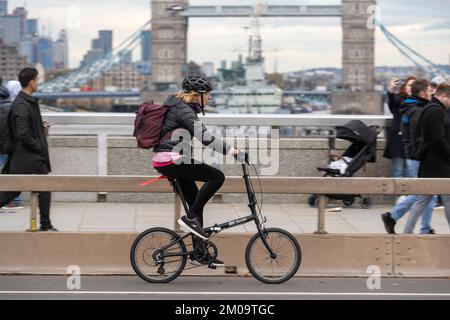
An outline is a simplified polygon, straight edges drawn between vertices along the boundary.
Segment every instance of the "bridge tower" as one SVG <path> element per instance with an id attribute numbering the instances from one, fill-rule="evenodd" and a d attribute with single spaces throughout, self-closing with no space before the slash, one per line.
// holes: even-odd
<path id="1" fill-rule="evenodd" d="M 346 91 L 333 93 L 332 97 L 333 113 L 337 114 L 341 113 L 350 114 L 378 114 L 382 113 L 382 103 L 381 94 L 374 91 L 375 77 L 375 29 L 374 20 L 376 0 L 342 0 L 342 27 L 343 33 L 342 56 L 342 84 Z"/>
<path id="2" fill-rule="evenodd" d="M 343 62 L 342 66 L 343 78 L 343 85 L 353 91 L 361 91 L 365 92 L 374 90 L 375 41 L 375 25 L 370 24 L 374 21 L 370 21 L 373 10 L 369 8 L 376 5 L 376 0 L 342 0 L 342 18 L 343 40 Z"/>
<path id="3" fill-rule="evenodd" d="M 145 93 L 156 101 L 161 101 L 168 91 L 174 91 L 182 80 L 187 58 L 187 39 L 188 19 L 180 15 L 179 12 L 166 10 L 176 6 L 188 6 L 189 0 L 151 0 L 152 22 L 152 71 L 150 92 Z"/>

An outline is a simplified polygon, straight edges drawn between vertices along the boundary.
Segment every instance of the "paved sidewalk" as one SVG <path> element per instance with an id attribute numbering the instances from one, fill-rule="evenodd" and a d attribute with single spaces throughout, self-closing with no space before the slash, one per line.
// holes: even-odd
<path id="1" fill-rule="evenodd" d="M 60 231 L 77 232 L 90 232 L 115 231 L 119 232 L 136 231 L 142 231 L 148 228 L 157 226 L 173 228 L 173 204 L 76 203 L 52 203 L 51 216 L 54 224 Z M 326 216 L 326 231 L 330 233 L 365 233 L 384 234 L 385 231 L 379 215 L 391 209 L 386 206 L 375 206 L 371 209 L 365 210 L 356 206 L 351 208 L 343 208 L 342 212 L 328 212 Z M 263 211 L 267 217 L 269 227 L 278 227 L 286 229 L 294 233 L 312 233 L 317 230 L 317 209 L 311 208 L 305 204 L 264 204 Z M 248 215 L 249 210 L 246 204 L 224 204 L 214 203 L 208 205 L 205 210 L 206 224 L 210 225 L 227 221 Z M 6 210 L 0 210 L 0 231 L 25 231 L 29 226 L 30 207 L 25 207 L 25 209 L 16 211 Z M 438 234 L 449 234 L 449 228 L 442 209 L 437 209 L 434 214 L 432 224 Z M 226 232 L 256 232 L 256 227 L 250 223 L 229 230 Z M 397 232 L 402 232 L 407 216 L 406 216 L 397 224 Z M 418 233 L 419 225 L 416 230 Z"/>

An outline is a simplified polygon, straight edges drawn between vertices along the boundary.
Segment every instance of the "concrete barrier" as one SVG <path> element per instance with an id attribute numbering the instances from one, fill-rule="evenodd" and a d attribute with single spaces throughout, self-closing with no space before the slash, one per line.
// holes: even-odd
<path id="1" fill-rule="evenodd" d="M 302 264 L 297 276 L 338 276 L 367 277 L 367 267 L 374 265 L 379 266 L 382 276 L 429 277 L 450 277 L 450 236 L 428 236 L 350 235 L 303 235 L 295 235 L 301 246 L 303 254 Z M 0 274 L 65 274 L 68 266 L 75 265 L 80 267 L 83 274 L 133 274 L 129 260 L 130 247 L 137 234 L 133 233 L 0 233 Z M 220 252 L 220 258 L 225 261 L 227 266 L 236 267 L 239 275 L 248 275 L 243 254 L 251 234 L 222 233 L 213 239 Z M 197 268 L 188 273 L 202 275 L 211 273 L 205 273 L 205 268 Z"/>
<path id="2" fill-rule="evenodd" d="M 394 262 L 396 273 L 400 276 L 413 277 L 418 276 L 440 274 L 450 276 L 450 241 L 448 241 L 449 237 L 440 236 L 436 237 L 418 236 L 403 236 L 394 238 Z"/>

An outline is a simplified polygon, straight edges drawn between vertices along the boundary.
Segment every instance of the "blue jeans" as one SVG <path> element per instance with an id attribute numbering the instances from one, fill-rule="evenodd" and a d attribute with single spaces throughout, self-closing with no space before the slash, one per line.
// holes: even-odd
<path id="1" fill-rule="evenodd" d="M 404 201 L 393 208 L 391 214 L 393 219 L 397 221 L 410 211 L 414 204 L 420 197 L 415 195 L 409 195 Z M 434 208 L 437 203 L 437 197 L 433 197 L 432 201 L 425 207 L 425 210 L 422 216 L 421 224 L 422 224 L 421 230 L 421 234 L 428 234 L 431 229 L 432 231 L 431 222 L 432 216 Z M 417 178 L 418 176 L 420 165 L 420 161 L 412 160 L 407 159 L 406 162 L 406 178 Z"/>
<path id="2" fill-rule="evenodd" d="M 403 217 L 406 213 L 410 211 L 415 203 L 420 197 L 416 195 L 409 195 L 404 201 L 400 203 L 392 209 L 391 215 L 394 220 L 397 221 Z M 437 202 L 437 196 L 434 196 L 431 202 L 426 206 L 422 216 L 421 223 L 421 227 L 420 234 L 428 234 L 431 229 L 432 229 L 431 224 L 432 216 L 434 208 Z"/>
<path id="3" fill-rule="evenodd" d="M 395 178 L 401 178 L 406 177 L 407 173 L 407 164 L 406 159 L 400 158 L 392 158 L 392 177 Z"/>
<path id="4" fill-rule="evenodd" d="M 398 158 L 392 158 L 392 177 L 395 178 L 417 178 L 419 169 L 420 163 L 419 161 L 412 160 L 400 158 L 396 157 Z"/>
<path id="5" fill-rule="evenodd" d="M 8 155 L 2 154 L 0 154 L 0 171 L 6 163 L 8 158 Z"/>
<path id="6" fill-rule="evenodd" d="M 420 162 L 421 161 L 412 160 L 408 160 L 410 159 L 406 160 L 406 168 L 407 166 L 406 174 L 405 178 L 417 178 L 419 174 Z"/>
<path id="7" fill-rule="evenodd" d="M 424 195 L 419 196 L 412 209 L 408 220 L 404 230 L 404 234 L 413 234 L 415 225 L 421 214 L 426 211 L 426 209 L 429 205 L 436 197 Z M 441 196 L 444 205 L 446 217 L 450 228 L 450 196 Z"/>
<path id="8" fill-rule="evenodd" d="M 8 155 L 0 154 L 0 172 L 6 163 L 8 159 Z M 14 199 L 13 203 L 15 204 L 13 205 L 18 205 L 22 203 L 22 199 L 20 195 L 18 197 Z"/>

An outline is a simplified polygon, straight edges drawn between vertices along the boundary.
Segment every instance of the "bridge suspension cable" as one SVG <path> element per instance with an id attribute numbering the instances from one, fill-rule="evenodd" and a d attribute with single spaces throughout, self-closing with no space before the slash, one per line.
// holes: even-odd
<path id="1" fill-rule="evenodd" d="M 397 48 L 401 54 L 414 64 L 418 68 L 422 69 L 430 75 L 431 77 L 440 76 L 444 78 L 448 81 L 450 81 L 450 76 L 448 72 L 441 67 L 419 53 L 407 45 L 387 29 L 386 26 L 379 21 L 376 22 L 378 26 L 389 42 Z"/>
<path id="2" fill-rule="evenodd" d="M 55 79 L 43 84 L 41 87 L 41 92 L 60 92 L 67 91 L 68 89 L 81 86 L 89 81 L 97 78 L 107 71 L 111 69 L 119 63 L 124 61 L 125 57 L 139 45 L 141 31 L 142 31 L 152 24 L 150 20 L 142 26 L 117 46 L 108 54 L 104 58 L 97 61 L 91 65 L 80 68 L 69 74 Z"/>

